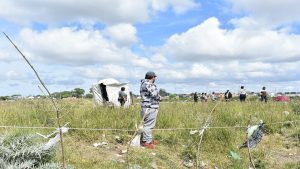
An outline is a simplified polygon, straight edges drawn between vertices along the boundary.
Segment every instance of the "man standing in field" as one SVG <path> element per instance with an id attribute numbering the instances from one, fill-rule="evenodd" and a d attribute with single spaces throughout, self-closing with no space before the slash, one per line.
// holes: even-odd
<path id="1" fill-rule="evenodd" d="M 127 94 L 125 92 L 125 87 L 121 87 L 121 91 L 120 89 L 119 94 L 118 100 L 120 103 L 122 108 L 124 105 L 127 100 Z"/>
<path id="2" fill-rule="evenodd" d="M 159 105 L 160 99 L 159 91 L 154 83 L 156 79 L 156 74 L 150 71 L 146 73 L 145 78 L 145 79 L 141 81 L 140 93 L 141 95 L 141 116 L 144 120 L 143 139 L 142 137 L 143 145 L 143 146 L 148 148 L 150 149 L 154 149 L 155 147 L 154 145 L 158 143 L 153 141 L 152 133 L 152 129 L 155 127 L 156 123 L 156 119 L 158 112 Z"/>
<path id="3" fill-rule="evenodd" d="M 245 102 L 247 96 L 246 89 L 245 91 L 244 86 L 241 86 L 240 95 L 240 102 Z"/>
<path id="4" fill-rule="evenodd" d="M 261 102 L 264 102 L 262 101 L 267 102 L 267 94 L 266 87 L 263 87 L 260 94 L 261 96 Z"/>

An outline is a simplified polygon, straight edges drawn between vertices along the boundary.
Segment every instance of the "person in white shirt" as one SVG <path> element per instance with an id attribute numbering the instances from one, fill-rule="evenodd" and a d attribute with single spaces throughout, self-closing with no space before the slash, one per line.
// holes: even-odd
<path id="1" fill-rule="evenodd" d="M 241 86 L 240 95 L 240 102 L 245 102 L 247 96 L 246 91 L 244 88 L 244 86 Z"/>
<path id="2" fill-rule="evenodd" d="M 262 101 L 267 102 L 267 94 L 266 87 L 263 87 L 260 93 L 261 97 L 261 102 L 264 102 Z"/>

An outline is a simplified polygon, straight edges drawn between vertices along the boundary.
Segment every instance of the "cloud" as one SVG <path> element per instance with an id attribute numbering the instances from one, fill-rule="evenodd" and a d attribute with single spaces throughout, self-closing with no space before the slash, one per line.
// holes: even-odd
<path id="1" fill-rule="evenodd" d="M 9 86 L 12 87 L 17 87 L 21 85 L 18 83 L 9 83 Z"/>
<path id="2" fill-rule="evenodd" d="M 207 85 L 210 87 L 214 88 L 218 86 L 219 85 L 214 82 L 211 82 Z"/>
<path id="3" fill-rule="evenodd" d="M 273 26 L 278 26 L 292 23 L 300 21 L 300 15 L 298 7 L 300 6 L 300 1 L 296 0 L 276 0 L 278 1 L 270 0 L 263 0 L 265 1 L 257 0 L 226 0 L 232 4 L 232 9 L 237 12 L 244 12 L 248 13 L 251 17 L 253 17 L 261 23 Z"/>
<path id="4" fill-rule="evenodd" d="M 86 78 L 96 79 L 109 78 L 113 77 L 114 78 L 123 78 L 130 77 L 131 73 L 131 72 L 124 67 L 122 66 L 114 65 L 108 64 L 110 65 L 105 65 L 100 67 L 94 68 L 96 67 L 81 67 L 74 71 L 78 74 Z"/>
<path id="5" fill-rule="evenodd" d="M 138 41 L 138 39 L 136 36 L 137 31 L 135 27 L 130 24 L 121 23 L 119 24 L 114 25 L 107 27 L 104 31 L 104 35 L 106 35 L 118 46 L 130 46 Z"/>
<path id="6" fill-rule="evenodd" d="M 180 14 L 184 13 L 185 12 L 190 9 L 194 8 L 200 5 L 200 4 L 190 0 L 152 0 L 152 7 L 154 10 L 161 11 L 165 11 L 168 7 L 172 8 L 175 13 Z"/>
<path id="7" fill-rule="evenodd" d="M 299 81 L 300 51 L 300 35 L 293 33 L 293 25 L 289 24 L 299 21 L 298 13 L 293 15 L 298 2 L 289 0 L 285 3 L 295 5 L 282 14 L 278 14 L 268 6 L 283 5 L 284 12 L 288 7 L 281 2 L 261 1 L 254 0 L 230 1 L 234 10 L 242 13 L 242 17 L 233 16 L 226 22 L 215 17 L 208 18 L 200 23 L 182 32 L 173 34 L 165 40 L 165 44 L 158 46 L 144 46 L 143 41 L 147 41 L 137 28 L 147 32 L 148 27 L 152 28 L 151 18 L 155 17 L 155 23 L 161 24 L 160 14 L 167 11 L 168 19 L 184 13 L 200 5 L 200 3 L 193 0 L 119 0 L 114 1 L 102 0 L 90 0 L 83 2 L 48 0 L 42 2 L 35 0 L 30 0 L 25 2 L 14 0 L 2 0 L 0 5 L 3 9 L 0 13 L 0 18 L 16 22 L 20 30 L 14 38 L 20 48 L 38 68 L 42 78 L 54 91 L 83 86 L 90 87 L 91 83 L 104 78 L 115 78 L 122 82 L 130 82 L 138 90 L 140 81 L 148 70 L 154 71 L 158 76 L 157 84 L 168 90 L 173 87 L 175 91 L 185 92 L 210 89 L 221 90 L 226 89 L 230 86 L 238 86 L 245 83 L 248 88 L 252 84 L 260 89 L 262 85 L 279 84 L 276 86 L 296 86 L 293 81 Z M 23 87 L 25 83 L 37 87 L 38 82 L 25 63 L 15 63 L 15 58 L 22 59 L 11 45 L 0 41 L 0 64 L 2 71 L 0 75 L 1 83 L 13 88 L 15 83 Z M 34 26 L 36 22 L 45 26 L 42 30 Z M 180 17 L 190 17 L 193 12 Z M 173 28 L 171 32 L 179 30 Z M 157 36 L 161 37 L 159 31 Z M 28 70 L 27 74 L 23 70 Z M 137 27 L 133 26 L 138 23 Z"/>
<path id="8" fill-rule="evenodd" d="M 0 61 L 3 62 L 9 63 L 10 62 L 16 61 L 17 58 L 18 60 L 18 54 L 17 52 L 7 39 L 3 36 L 2 35 L 2 40 L 0 42 Z"/>
<path id="9" fill-rule="evenodd" d="M 82 78 L 76 77 L 54 77 L 50 78 L 46 78 L 45 80 L 45 83 L 48 85 L 53 85 L 70 86 L 80 86 L 84 84 L 84 80 Z"/>
<path id="10" fill-rule="evenodd" d="M 298 47 L 300 44 L 300 35 L 286 33 L 274 30 L 262 29 L 244 29 L 243 27 L 239 27 L 232 29 L 221 29 L 219 20 L 213 17 L 206 20 L 202 23 L 180 34 L 176 34 L 170 37 L 162 49 L 162 52 L 167 56 L 171 56 L 182 61 L 202 61 L 213 60 L 222 61 L 238 59 L 239 60 L 264 61 L 273 62 L 292 61 L 296 61 L 300 59 L 300 48 Z"/>
<path id="11" fill-rule="evenodd" d="M 29 29 L 23 29 L 20 34 L 22 40 L 24 45 L 24 49 L 31 54 L 34 58 L 44 62 L 53 63 L 64 65 L 88 65 L 102 63 L 118 63 L 130 60 L 134 54 L 127 48 L 118 47 L 117 45 L 103 36 L 100 31 L 94 30 L 83 30 L 85 29 L 78 30 L 68 27 L 58 28 L 50 29 L 40 32 Z M 122 40 L 126 41 L 125 38 Z"/>
<path id="12" fill-rule="evenodd" d="M 36 22 L 50 24 L 78 22 L 79 21 L 83 23 L 92 23 L 98 22 L 110 24 L 119 23 L 127 23 L 146 22 L 152 14 L 158 11 L 164 11 L 168 9 L 166 7 L 170 6 L 176 13 L 182 13 L 194 7 L 196 3 L 192 0 L 178 0 L 174 1 L 166 0 L 161 0 L 161 2 L 154 0 L 113 0 L 115 1 L 107 0 L 94 0 L 76 1 L 76 2 L 69 0 L 46 0 L 42 1 L 36 0 L 23 1 L 13 0 L 2 0 L 0 3 L 1 8 L 0 17 L 19 23 L 27 24 L 29 23 Z"/>
<path id="13" fill-rule="evenodd" d="M 4 51 L 0 53 L 0 60 L 3 61 L 8 61 L 9 59 L 9 53 L 7 52 L 3 49 L 0 50 L 0 51 Z"/>

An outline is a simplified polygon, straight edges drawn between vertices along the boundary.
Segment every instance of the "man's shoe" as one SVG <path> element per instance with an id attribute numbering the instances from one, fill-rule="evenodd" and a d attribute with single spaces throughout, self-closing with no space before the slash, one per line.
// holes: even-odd
<path id="1" fill-rule="evenodd" d="M 149 149 L 154 149 L 155 148 L 154 144 L 150 142 L 151 143 L 144 143 L 143 146 Z"/>

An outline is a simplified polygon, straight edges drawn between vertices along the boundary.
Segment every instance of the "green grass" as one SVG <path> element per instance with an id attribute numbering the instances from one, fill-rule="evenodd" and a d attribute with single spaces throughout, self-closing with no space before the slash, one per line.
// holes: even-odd
<path id="1" fill-rule="evenodd" d="M 67 163 L 72 165 L 76 168 L 125 168 L 127 164 L 119 161 L 126 160 L 126 155 L 117 155 L 120 150 L 126 149 L 126 143 L 134 132 L 96 131 L 72 130 L 65 135 L 65 146 Z M 159 168 L 184 168 L 183 163 L 183 159 L 191 159 L 195 164 L 197 146 L 199 139 L 199 135 L 189 135 L 190 130 L 180 130 L 176 131 L 154 131 L 154 137 L 162 143 L 155 150 L 139 149 L 131 148 L 129 152 L 129 161 L 131 166 L 138 165 L 144 168 L 151 168 L 154 164 Z M 79 100 L 58 100 L 62 114 L 62 123 L 70 122 L 69 127 L 90 128 L 105 128 L 134 129 L 136 124 L 140 119 L 139 115 L 140 109 L 139 105 L 134 105 L 127 109 L 114 109 L 106 107 L 93 108 L 92 100 Z M 252 149 L 253 157 L 258 168 L 295 168 L 299 167 L 300 155 L 299 135 L 300 133 L 299 123 L 288 124 L 266 125 L 266 133 L 262 141 L 256 148 Z M 250 115 L 252 116 L 252 123 L 255 124 L 261 119 L 267 124 L 281 121 L 300 120 L 299 109 L 300 105 L 300 101 L 289 103 L 279 103 L 271 102 L 267 104 L 254 101 L 242 104 L 236 101 L 228 103 L 220 102 L 213 114 L 210 126 L 246 126 Z M 212 128 L 205 132 L 201 146 L 200 155 L 200 160 L 204 162 L 209 169 L 215 166 L 219 168 L 247 168 L 249 164 L 247 149 L 236 149 L 245 139 L 245 129 L 241 128 L 219 129 Z M 56 126 L 56 116 L 48 99 L 31 101 L 0 102 L 0 115 L 1 125 L 36 126 Z M 206 103 L 176 102 L 166 103 L 162 101 L 159 111 L 156 128 L 201 128 L 209 114 L 209 113 L 216 103 L 210 102 Z M 40 132 L 47 135 L 52 130 L 14 129 L 0 129 L 3 134 L 19 132 L 30 133 Z M 230 150 L 237 152 L 241 156 L 241 160 L 235 161 L 227 156 Z M 103 141 L 109 142 L 108 147 L 102 148 L 93 148 L 92 143 Z M 116 135 L 121 137 L 125 140 L 123 144 L 119 144 L 115 140 Z M 58 145 L 56 160 L 59 162 L 61 155 Z M 288 111 L 290 115 L 285 115 L 283 111 Z M 292 153 L 296 153 L 296 155 L 288 155 Z"/>

